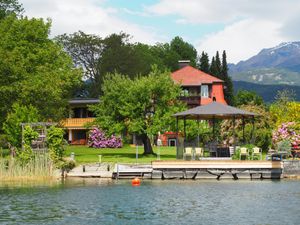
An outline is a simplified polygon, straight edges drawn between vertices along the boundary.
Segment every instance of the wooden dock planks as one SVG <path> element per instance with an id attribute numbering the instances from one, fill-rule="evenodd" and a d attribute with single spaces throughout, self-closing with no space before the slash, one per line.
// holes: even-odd
<path id="1" fill-rule="evenodd" d="M 283 163 L 279 161 L 251 161 L 229 160 L 217 160 L 215 161 L 211 160 L 187 161 L 181 160 L 178 160 L 174 161 L 153 161 L 152 164 L 152 168 L 155 169 L 282 169 L 283 167 Z"/>

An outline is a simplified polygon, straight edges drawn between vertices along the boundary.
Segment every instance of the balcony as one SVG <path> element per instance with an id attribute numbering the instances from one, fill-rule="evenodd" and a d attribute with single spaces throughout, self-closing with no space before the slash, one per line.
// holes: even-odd
<path id="1" fill-rule="evenodd" d="M 199 106 L 201 102 L 201 96 L 180 96 L 179 99 L 180 100 L 184 102 L 189 106 Z"/>
<path id="2" fill-rule="evenodd" d="M 67 118 L 65 119 L 61 122 L 61 123 L 64 128 L 77 129 L 81 129 L 79 128 L 85 129 L 88 122 L 89 123 L 94 122 L 95 118 Z"/>

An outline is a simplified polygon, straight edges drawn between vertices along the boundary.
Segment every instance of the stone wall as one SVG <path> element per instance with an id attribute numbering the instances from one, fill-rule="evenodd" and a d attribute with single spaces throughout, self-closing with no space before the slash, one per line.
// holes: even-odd
<path id="1" fill-rule="evenodd" d="M 300 160 L 283 160 L 283 174 L 284 176 L 288 176 L 293 175 L 300 176 Z"/>

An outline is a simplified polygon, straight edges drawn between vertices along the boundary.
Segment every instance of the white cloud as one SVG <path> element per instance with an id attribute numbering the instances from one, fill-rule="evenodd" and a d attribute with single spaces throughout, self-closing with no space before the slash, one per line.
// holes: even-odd
<path id="1" fill-rule="evenodd" d="M 175 22 L 183 24 L 189 23 L 194 24 L 210 24 L 213 26 L 220 23 L 225 25 L 224 29 L 218 32 L 209 34 L 205 38 L 201 37 L 197 42 L 197 50 L 200 51 L 204 50 L 208 51 L 210 55 L 215 55 L 216 50 L 227 50 L 228 54 L 228 61 L 236 63 L 241 60 L 244 60 L 256 54 L 263 48 L 272 47 L 277 44 L 284 41 L 291 41 L 299 39 L 299 31 L 298 27 L 300 19 L 299 15 L 300 9 L 300 1 L 288 0 L 267 0 L 263 1 L 259 0 L 253 0 L 249 1 L 245 0 L 200 0 L 171 0 L 161 0 L 158 3 L 148 7 L 146 11 L 155 15 L 165 16 L 170 15 L 177 15 Z"/>
<path id="2" fill-rule="evenodd" d="M 300 1 L 290 0 L 263 0 L 265 1 L 257 0 L 212 0 L 184 0 L 186 1 L 178 0 L 162 0 L 157 3 L 146 8 L 146 11 L 158 15 L 176 15 L 191 23 L 230 23 L 241 18 L 250 18 L 254 19 L 258 18 L 270 20 L 280 21 L 284 20 L 291 15 L 298 15 L 300 10 Z"/>
<path id="3" fill-rule="evenodd" d="M 258 53 L 261 49 L 275 46 L 286 39 L 279 34 L 280 26 L 276 23 L 268 21 L 254 20 L 249 19 L 247 20 L 240 21 L 228 26 L 223 30 L 217 33 L 211 34 L 200 40 L 196 46 L 196 47 L 199 52 L 204 51 L 208 52 L 210 56 L 214 56 L 217 50 L 221 51 L 226 50 L 228 58 L 228 62 L 236 63 L 242 59 L 246 59 Z"/>
<path id="4" fill-rule="evenodd" d="M 298 27 L 300 19 L 299 15 L 300 9 L 300 1 L 292 0 L 250 0 L 180 0 L 161 0 L 157 3 L 152 5 L 144 6 L 144 11 L 132 11 L 128 9 L 107 7 L 109 1 L 105 0 L 19 0 L 24 6 L 26 15 L 33 17 L 52 18 L 52 36 L 64 33 L 71 33 L 81 30 L 87 33 L 92 33 L 104 37 L 112 33 L 118 33 L 122 31 L 132 35 L 133 40 L 150 44 L 169 41 L 172 37 L 165 31 L 164 27 L 166 23 L 150 27 L 139 25 L 139 19 L 142 17 L 161 16 L 161 19 L 173 19 L 180 35 L 180 27 L 186 24 L 195 24 L 201 28 L 201 24 L 219 27 L 220 23 L 225 28 L 217 32 L 208 34 L 204 37 L 200 35 L 196 43 L 196 47 L 199 51 L 206 50 L 213 56 L 216 50 L 228 50 L 228 62 L 236 62 L 247 59 L 255 54 L 263 48 L 271 47 L 283 41 L 291 41 L 299 39 L 299 31 Z M 129 22 L 120 18 L 119 15 L 122 11 L 137 18 L 136 22 Z M 192 37 L 185 37 L 188 40 Z"/>
<path id="5" fill-rule="evenodd" d="M 146 43 L 153 44 L 159 41 L 163 41 L 164 37 L 158 35 L 153 27 L 145 27 L 135 24 L 127 22 L 118 18 L 118 8 L 103 7 L 104 0 L 97 1 L 93 0 L 38 0 L 20 0 L 25 9 L 25 14 L 31 17 L 52 18 L 52 23 L 51 36 L 54 36 L 65 33 L 72 33 L 80 30 L 85 32 L 99 35 L 104 37 L 112 33 L 118 33 L 122 31 L 134 36 L 132 41 L 138 41 Z"/>

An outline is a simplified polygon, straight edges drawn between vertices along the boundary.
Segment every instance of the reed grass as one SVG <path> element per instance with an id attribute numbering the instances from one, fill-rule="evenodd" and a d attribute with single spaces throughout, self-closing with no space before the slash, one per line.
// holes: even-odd
<path id="1" fill-rule="evenodd" d="M 28 179 L 33 180 L 40 179 L 38 180 L 44 179 L 48 179 L 53 176 L 53 164 L 49 157 L 50 156 L 46 153 L 42 154 L 35 154 L 33 158 L 28 163 L 24 164 L 23 164 L 18 160 L 14 158 L 10 157 L 11 158 L 5 158 L 1 157 L 0 160 L 0 179 L 3 180 L 17 180 L 15 179 L 21 180 Z"/>

